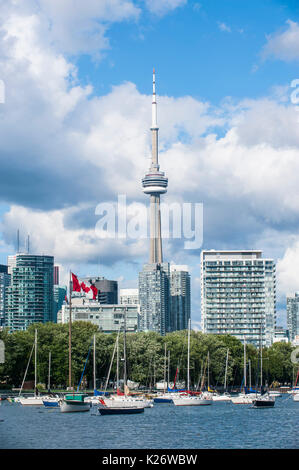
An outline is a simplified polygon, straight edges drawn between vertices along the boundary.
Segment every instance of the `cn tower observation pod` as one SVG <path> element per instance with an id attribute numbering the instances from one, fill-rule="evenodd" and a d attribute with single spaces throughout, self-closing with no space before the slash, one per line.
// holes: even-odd
<path id="1" fill-rule="evenodd" d="M 167 192 L 168 180 L 169 179 L 165 177 L 165 173 L 160 171 L 152 171 L 148 173 L 147 173 L 143 179 L 142 180 L 143 192 L 146 194 L 150 194 L 155 195 L 162 194 Z"/>

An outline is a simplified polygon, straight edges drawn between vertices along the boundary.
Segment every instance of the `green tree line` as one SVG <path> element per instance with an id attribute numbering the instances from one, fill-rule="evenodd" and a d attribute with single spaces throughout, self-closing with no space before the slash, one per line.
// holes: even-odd
<path id="1" fill-rule="evenodd" d="M 33 344 L 36 328 L 38 337 L 37 358 L 37 379 L 39 383 L 47 384 L 48 380 L 49 352 L 51 352 L 51 388 L 65 388 L 68 384 L 68 324 L 38 323 L 30 326 L 27 330 L 10 333 L 6 329 L 0 332 L 0 338 L 5 343 L 5 363 L 0 365 L 0 387 L 17 387 L 21 385 Z M 168 350 L 170 355 L 169 378 L 173 383 L 178 368 L 177 381 L 186 380 L 187 370 L 187 331 L 178 331 L 162 336 L 153 332 L 126 333 L 127 378 L 146 387 L 164 379 L 165 343 L 167 352 L 167 376 L 168 374 Z M 190 344 L 190 376 L 191 384 L 196 387 L 204 374 L 207 379 L 207 358 L 209 353 L 209 386 L 223 386 L 227 351 L 229 348 L 227 382 L 230 387 L 240 387 L 243 379 L 243 344 L 233 336 L 207 334 L 191 331 Z M 93 381 L 93 336 L 96 335 L 96 375 L 98 383 L 105 383 L 116 341 L 116 333 L 110 334 L 100 332 L 92 323 L 77 321 L 72 324 L 72 370 L 74 387 L 78 385 L 89 352 L 90 352 L 84 375 L 91 389 Z M 280 383 L 291 383 L 296 372 L 291 361 L 291 354 L 294 349 L 289 343 L 274 343 L 270 348 L 263 348 L 263 378 L 269 385 L 276 381 Z M 260 371 L 260 351 L 248 343 L 246 347 L 247 361 L 250 361 L 252 387 L 258 383 Z M 34 353 L 28 369 L 26 380 L 34 380 Z M 114 380 L 116 376 L 116 360 L 114 360 L 109 379 Z M 122 359 L 124 335 L 120 333 L 119 350 Z M 120 377 L 123 371 L 121 364 Z"/>

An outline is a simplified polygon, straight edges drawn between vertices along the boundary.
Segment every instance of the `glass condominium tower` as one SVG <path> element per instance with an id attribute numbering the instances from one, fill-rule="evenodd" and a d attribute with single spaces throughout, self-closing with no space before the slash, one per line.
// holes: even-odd
<path id="1" fill-rule="evenodd" d="M 262 251 L 258 250 L 227 251 L 203 250 L 201 254 L 201 324 L 203 333 L 228 334 L 235 336 L 243 342 L 250 343 L 258 347 L 261 340 L 264 347 L 273 344 L 276 322 L 276 281 L 275 264 L 273 259 L 262 259 Z"/>
<path id="2" fill-rule="evenodd" d="M 7 289 L 7 306 L 6 325 L 10 331 L 21 330 L 26 330 L 31 323 L 53 321 L 53 309 L 54 305 L 53 286 L 53 281 L 54 257 L 41 255 L 23 254 L 20 253 L 8 259 L 9 271 L 11 274 L 11 281 L 10 285 Z"/>
<path id="3" fill-rule="evenodd" d="M 294 296 L 288 295 L 287 298 L 287 327 L 289 334 L 289 338 L 291 342 L 294 341 L 296 336 L 299 335 L 299 292 L 295 292 Z"/>

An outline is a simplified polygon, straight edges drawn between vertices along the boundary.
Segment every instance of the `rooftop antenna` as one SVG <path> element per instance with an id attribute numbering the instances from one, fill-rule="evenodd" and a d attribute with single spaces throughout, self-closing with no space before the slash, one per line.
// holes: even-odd
<path id="1" fill-rule="evenodd" d="M 17 253 L 19 253 L 20 244 L 19 233 L 19 228 L 17 231 Z"/>
<path id="2" fill-rule="evenodd" d="M 28 233 L 27 242 L 27 252 L 29 255 L 30 249 L 30 236 Z"/>

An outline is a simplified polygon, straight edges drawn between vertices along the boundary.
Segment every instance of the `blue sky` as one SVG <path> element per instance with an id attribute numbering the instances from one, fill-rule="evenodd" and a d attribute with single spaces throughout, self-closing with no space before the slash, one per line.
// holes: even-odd
<path id="1" fill-rule="evenodd" d="M 166 202 L 204 202 L 204 248 L 227 249 L 261 249 L 277 262 L 278 304 L 278 323 L 285 325 L 285 296 L 299 289 L 299 216 L 299 202 L 296 176 L 299 169 L 298 109 L 291 99 L 291 82 L 298 77 L 299 47 L 299 6 L 297 1 L 267 0 L 244 2 L 233 0 L 88 0 L 83 3 L 75 0 L 29 0 L 25 4 L 20 0 L 15 2 L 3 1 L 0 7 L 0 78 L 5 84 L 5 103 L 0 104 L 0 161 L 0 263 L 4 263 L 16 244 L 16 229 L 20 228 L 22 241 L 30 234 L 32 251 L 51 253 L 62 267 L 62 281 L 69 268 L 81 275 L 100 274 L 119 280 L 121 287 L 135 286 L 139 269 L 148 257 L 148 242 L 99 240 L 95 235 L 95 208 L 100 202 L 117 200 L 118 194 L 126 194 L 131 211 L 136 203 L 148 203 L 141 190 L 141 178 L 147 169 L 150 150 L 151 88 L 152 68 L 156 69 L 161 168 L 170 179 Z M 194 327 L 199 327 L 200 317 L 199 251 L 186 252 L 182 243 L 164 240 L 165 259 L 180 264 L 189 264 L 192 277 L 192 318 Z"/>

